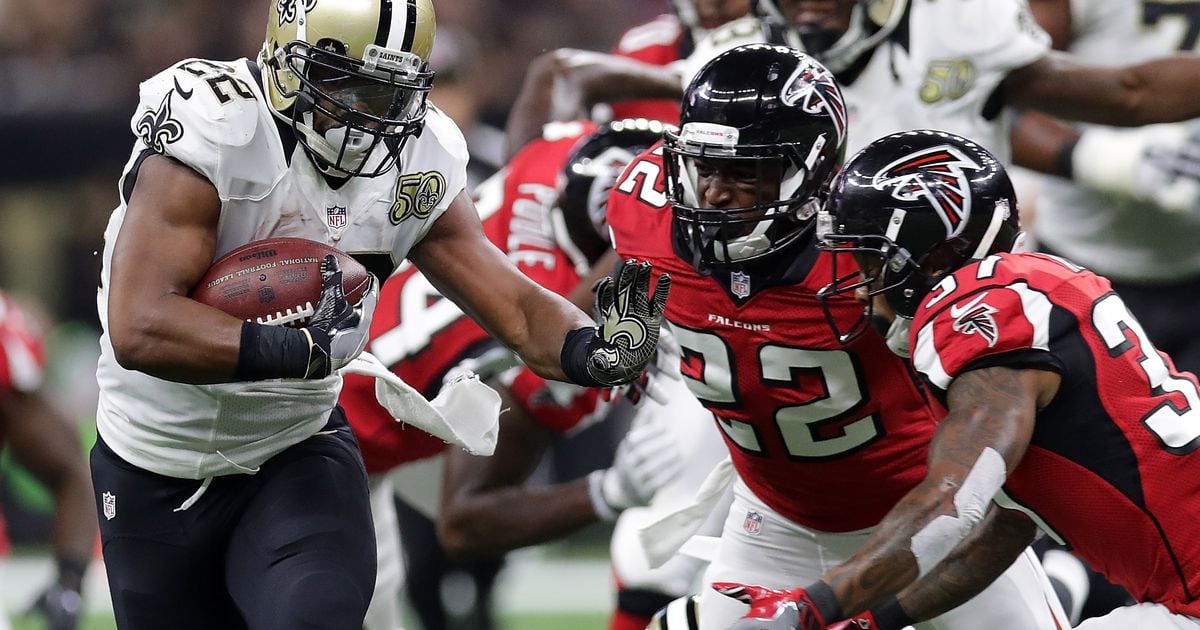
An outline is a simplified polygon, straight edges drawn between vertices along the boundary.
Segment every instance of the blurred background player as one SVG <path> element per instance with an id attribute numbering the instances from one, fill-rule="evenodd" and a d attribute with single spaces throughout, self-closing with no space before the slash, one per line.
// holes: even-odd
<path id="1" fill-rule="evenodd" d="M 702 583 L 752 576 L 769 584 L 782 584 L 801 575 L 816 577 L 854 553 L 890 507 L 924 476 L 927 445 L 942 410 L 923 391 L 883 336 L 870 329 L 846 347 L 831 333 L 816 293 L 827 283 L 833 256 L 816 249 L 814 218 L 843 152 L 847 131 L 846 108 L 832 74 L 812 58 L 788 47 L 754 44 L 720 53 L 694 78 L 684 97 L 680 130 L 667 132 L 661 147 L 637 157 L 613 190 L 607 214 L 617 252 L 623 257 L 648 260 L 674 277 L 674 295 L 665 312 L 671 334 L 681 349 L 680 372 L 694 395 L 711 411 L 727 445 L 733 469 L 723 469 L 734 490 L 718 549 Z M 965 605 L 924 626 L 928 628 L 1057 628 L 1064 617 L 1036 560 L 1031 551 L 1014 563 L 1003 579 Z M 705 588 L 700 592 L 699 627 L 704 630 L 728 627 L 746 611 L 745 606 Z M 840 297 L 832 315 L 840 322 L 858 321 L 862 307 L 849 296 Z"/>
<path id="2" fill-rule="evenodd" d="M 1134 125 L 1185 120 L 1200 115 L 1200 104 L 1188 97 L 1200 87 L 1200 59 L 1187 55 L 1111 67 L 1085 64 L 1086 60 L 1050 53 L 1049 40 L 1022 0 L 973 0 L 948 3 L 916 0 L 759 0 L 755 14 L 727 23 L 707 34 L 689 58 L 667 67 L 568 50 L 551 52 L 531 66 L 526 82 L 541 88 L 516 102 L 509 123 L 509 143 L 518 142 L 547 120 L 574 118 L 598 99 L 676 97 L 700 68 L 720 52 L 747 43 L 776 43 L 807 51 L 828 66 L 843 89 L 852 124 L 846 149 L 854 151 L 876 138 L 897 131 L 925 127 L 943 128 L 979 140 L 1007 162 L 1010 154 L 1009 115 L 1004 114 L 1007 104 L 1035 109 L 1066 118 L 1107 124 Z M 1027 166 L 1055 173 L 1053 167 L 1039 160 Z"/>
<path id="3" fill-rule="evenodd" d="M 879 605 L 921 619 L 955 604 L 988 582 L 1040 532 L 1068 545 L 1142 602 L 1080 624 L 1088 630 L 1139 628 L 1190 630 L 1200 628 L 1200 546 L 1193 524 L 1200 509 L 1196 448 L 1200 443 L 1200 385 L 1193 374 L 1177 371 L 1168 356 L 1158 351 L 1107 280 L 1063 258 L 1035 253 L 1010 253 L 1020 234 L 1014 189 L 1000 161 L 973 141 L 941 131 L 922 130 L 895 134 L 874 142 L 846 164 L 818 221 L 824 248 L 855 256 L 849 274 L 832 273 L 823 296 L 853 295 L 864 304 L 859 318 L 911 321 L 912 366 L 949 408 L 934 438 L 927 477 L 892 509 L 879 529 L 856 555 L 803 588 L 785 591 L 722 584 L 721 591 L 755 605 L 737 629 L 774 630 L 875 627 L 891 630 L 899 625 L 856 619 L 845 626 L 834 621 Z"/>
<path id="4" fill-rule="evenodd" d="M 56 577 L 33 604 L 33 609 L 44 617 L 49 630 L 74 630 L 82 611 L 82 581 L 95 548 L 97 532 L 96 510 L 91 491 L 91 483 L 77 428 L 47 396 L 43 388 L 45 362 L 44 341 L 40 326 L 9 296 L 0 291 L 0 447 L 5 449 L 53 493 L 55 506 L 52 541 L 57 569 Z M 0 545 L 7 545 L 0 516 Z M 0 610 L 0 627 L 8 622 Z"/>
<path id="5" fill-rule="evenodd" d="M 425 606 L 415 605 L 425 629 L 447 627 L 447 614 L 440 606 L 442 578 L 452 569 L 436 541 L 422 536 L 436 519 L 451 552 L 477 556 L 542 542 L 649 500 L 657 488 L 673 477 L 680 463 L 662 420 L 639 422 L 619 447 L 615 466 L 585 479 L 540 489 L 519 488 L 540 458 L 543 433 L 571 434 L 604 417 L 611 407 L 600 400 L 600 390 L 545 382 L 526 367 L 516 367 L 497 384 L 510 411 L 503 420 L 496 455 L 476 459 L 448 448 L 445 442 L 399 423 L 376 403 L 374 379 L 347 374 L 341 400 L 359 440 L 371 482 L 381 569 L 367 626 L 371 630 L 394 627 L 398 621 L 399 566 L 395 516 L 390 503 L 395 490 L 416 510 L 400 521 L 400 540 L 408 551 L 408 572 L 424 595 Z M 589 260 L 579 252 L 591 243 L 563 246 L 554 227 L 576 224 L 554 219 L 553 213 L 579 215 L 587 221 L 602 212 L 608 189 L 630 157 L 659 139 L 662 124 L 632 118 L 598 126 L 588 122 L 557 124 L 518 153 L 502 171 L 479 189 L 477 203 L 488 239 L 505 250 L 516 267 L 550 291 L 566 295 L 577 287 L 580 271 L 588 271 Z M 367 349 L 430 399 L 455 372 L 468 369 L 490 379 L 518 363 L 516 358 L 434 288 L 417 269 L 406 266 L 384 284 Z M 490 627 L 490 588 L 499 559 L 468 564 L 476 580 L 476 606 L 464 623 L 476 628 Z M 504 494 L 499 510 L 491 509 L 491 497 L 481 498 L 484 490 Z M 447 467 L 446 493 L 441 492 L 442 459 L 448 456 L 452 464 Z M 519 507 L 537 508 L 528 514 Z"/>

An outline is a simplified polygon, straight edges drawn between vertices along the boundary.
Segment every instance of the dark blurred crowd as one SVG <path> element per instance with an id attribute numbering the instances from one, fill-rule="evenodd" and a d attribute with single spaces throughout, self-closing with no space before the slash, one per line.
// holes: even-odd
<path id="1" fill-rule="evenodd" d="M 0 0 L 0 140 L 0 287 L 41 299 L 58 318 L 93 322 L 95 289 L 104 224 L 117 199 L 116 181 L 132 144 L 129 122 L 140 81 L 183 58 L 233 59 L 258 54 L 269 0 Z M 439 75 L 433 99 L 459 121 L 473 149 L 487 161 L 489 153 L 498 153 L 498 135 L 488 131 L 501 127 L 529 62 L 541 52 L 563 46 L 606 51 L 626 28 L 669 10 L 667 0 L 436 0 L 439 41 L 432 64 Z"/>

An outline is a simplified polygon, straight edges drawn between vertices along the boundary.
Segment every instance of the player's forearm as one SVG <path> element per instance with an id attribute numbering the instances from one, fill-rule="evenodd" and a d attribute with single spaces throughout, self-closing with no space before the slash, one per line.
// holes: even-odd
<path id="1" fill-rule="evenodd" d="M 512 347 L 535 373 L 544 378 L 563 381 L 569 381 L 564 371 L 562 361 L 564 345 L 569 332 L 582 328 L 594 328 L 595 322 L 582 311 L 563 298 L 530 282 L 527 292 L 519 302 L 527 326 L 520 337 L 521 342 Z"/>
<path id="2" fill-rule="evenodd" d="M 1041 110 L 1056 117 L 1113 126 L 1139 126 L 1149 124 L 1182 121 L 1200 116 L 1200 102 L 1193 97 L 1200 91 L 1200 57 L 1188 55 L 1174 55 L 1123 68 L 1081 67 L 1070 57 L 1057 53 L 1052 53 L 1045 58 L 1011 74 L 1006 84 L 1011 103 Z"/>
<path id="3" fill-rule="evenodd" d="M 241 341 L 242 321 L 181 295 L 167 294 L 149 304 L 123 306 L 110 302 L 109 321 L 110 338 L 117 361 L 125 368 L 139 371 L 168 380 L 193 383 L 232 382 L 237 366 Z"/>
<path id="4" fill-rule="evenodd" d="M 917 621 L 932 619 L 964 603 L 978 594 L 999 577 L 1014 563 L 1033 540 L 1037 527 L 1023 515 L 993 505 L 983 523 L 957 548 L 930 573 L 903 590 L 898 596 L 899 604 L 912 620 Z"/>
<path id="5" fill-rule="evenodd" d="M 874 604 L 897 594 L 916 580 L 919 575 L 919 566 L 912 549 L 913 537 L 923 528 L 943 514 L 954 514 L 952 493 L 936 487 L 941 484 L 924 483 L 912 491 L 895 506 L 887 518 L 879 524 L 877 533 L 851 558 L 825 575 L 821 580 L 833 587 L 843 615 L 850 616 L 867 610 Z"/>
<path id="6" fill-rule="evenodd" d="M 509 487 L 492 490 L 458 499 L 450 505 L 444 505 L 439 521 L 438 532 L 443 545 L 450 554 L 463 555 L 492 554 L 548 541 L 561 537 L 598 520 L 589 497 L 586 478 L 542 488 Z"/>

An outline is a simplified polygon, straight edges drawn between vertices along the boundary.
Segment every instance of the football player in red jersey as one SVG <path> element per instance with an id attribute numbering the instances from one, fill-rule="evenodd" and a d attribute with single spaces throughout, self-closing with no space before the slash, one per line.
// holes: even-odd
<path id="1" fill-rule="evenodd" d="M 55 499 L 53 545 L 57 567 L 57 579 L 34 601 L 34 609 L 45 616 L 49 630 L 75 630 L 81 610 L 82 581 L 94 549 L 97 533 L 96 512 L 91 493 L 91 483 L 77 428 L 47 397 L 42 387 L 45 358 L 42 334 L 30 316 L 11 298 L 0 292 L 0 447 L 5 448 L 53 492 Z M 0 516 L 0 554 L 7 552 L 7 541 Z"/>
<path id="2" fill-rule="evenodd" d="M 545 433 L 571 434 L 604 417 L 608 407 L 599 400 L 600 390 L 544 381 L 525 366 L 510 370 L 495 386 L 501 390 L 505 415 L 495 455 L 477 460 L 463 453 L 449 453 L 444 510 L 441 499 L 441 471 L 446 442 L 396 420 L 377 402 L 373 377 L 347 373 L 339 400 L 359 441 L 370 482 L 380 566 L 374 596 L 365 624 L 368 630 L 398 628 L 400 616 L 398 591 L 403 580 L 393 490 L 428 517 L 437 517 L 449 551 L 456 553 L 498 552 L 547 540 L 648 499 L 676 468 L 662 439 L 644 422 L 622 444 L 623 461 L 597 476 L 597 483 L 610 478 L 608 493 L 590 493 L 587 479 L 537 491 L 518 488 L 541 452 L 524 449 L 542 441 Z M 661 123 L 629 119 L 598 125 L 585 121 L 548 125 L 542 137 L 528 144 L 496 177 L 480 186 L 477 202 L 486 235 L 522 272 L 546 289 L 564 296 L 575 288 L 590 261 L 582 251 L 594 251 L 595 245 L 580 238 L 564 249 L 551 214 L 557 204 L 582 206 L 573 215 L 603 214 L 587 207 L 603 201 L 621 167 L 661 135 Z M 488 379 L 518 364 L 516 358 L 434 287 L 424 275 L 409 265 L 382 285 L 366 349 L 427 398 L 433 399 L 451 373 L 469 369 Z M 511 523 L 513 495 L 519 504 L 538 505 L 537 518 L 526 514 Z M 665 456 L 650 467 L 644 449 L 665 451 Z M 502 514 L 490 509 L 492 494 L 503 494 Z M 481 526 L 488 534 L 478 537 L 470 535 Z"/>
<path id="3" fill-rule="evenodd" d="M 660 66 L 665 66 L 686 58 L 691 54 L 696 41 L 704 36 L 708 31 L 747 14 L 751 4 L 749 0 L 671 0 L 676 13 L 661 15 L 649 22 L 633 27 L 624 33 L 612 50 L 614 55 Z M 639 117 L 667 121 L 677 121 L 679 116 L 679 102 L 677 98 L 622 100 L 611 103 L 613 118 Z"/>
<path id="4" fill-rule="evenodd" d="M 1064 259 L 1043 254 L 1010 252 L 1019 234 L 1014 190 L 1000 162 L 974 142 L 940 131 L 914 131 L 883 137 L 852 159 L 840 176 L 818 230 L 830 249 L 852 252 L 861 271 L 834 277 L 823 294 L 831 299 L 853 293 L 868 306 L 863 318 L 878 317 L 894 334 L 907 336 L 913 366 L 950 407 L 932 442 L 927 478 L 896 505 L 860 552 L 807 588 L 779 592 L 727 584 L 727 592 L 755 602 L 755 613 L 736 628 L 818 628 L 900 593 L 900 606 L 917 620 L 982 587 L 1041 530 L 1066 545 L 1141 602 L 1079 625 L 1089 630 L 1114 628 L 1200 629 L 1200 543 L 1195 525 L 1200 511 L 1200 388 L 1194 375 L 1177 371 L 1169 357 L 1156 350 L 1107 280 Z M 1003 523 L 985 533 L 977 530 L 982 518 Z"/>
<path id="5" fill-rule="evenodd" d="M 780 587 L 798 575 L 817 577 L 855 552 L 890 508 L 924 477 L 927 447 L 942 409 L 925 396 L 903 362 L 873 330 L 843 346 L 830 333 L 816 294 L 829 278 L 835 256 L 817 249 L 812 223 L 845 143 L 846 111 L 839 88 L 823 65 L 793 49 L 753 44 L 719 55 L 691 82 L 684 100 L 680 131 L 666 133 L 663 145 L 630 164 L 612 194 L 607 215 L 620 256 L 647 260 L 673 277 L 675 292 L 665 314 L 682 352 L 681 373 L 693 392 L 712 413 L 725 438 L 736 474 L 733 502 L 706 583 L 745 576 Z M 965 606 L 938 618 L 929 628 L 1054 628 L 1061 613 L 1035 560 L 1026 553 L 1001 581 Z M 744 614 L 745 607 L 706 588 L 699 609 L 701 629 L 724 628 Z M 839 322 L 855 321 L 863 309 L 849 295 L 827 301 Z"/>

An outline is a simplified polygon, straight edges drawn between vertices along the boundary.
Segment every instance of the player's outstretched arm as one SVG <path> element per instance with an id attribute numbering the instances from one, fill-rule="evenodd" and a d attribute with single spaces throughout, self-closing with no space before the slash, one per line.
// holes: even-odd
<path id="1" fill-rule="evenodd" d="M 501 342 L 516 352 L 535 373 L 545 378 L 568 381 L 587 386 L 615 386 L 637 379 L 654 352 L 670 282 L 664 273 L 650 294 L 650 270 L 648 264 L 624 264 L 609 283 L 600 287 L 597 294 L 598 323 L 562 297 L 544 289 L 523 274 L 485 237 L 472 203 L 466 195 L 461 193 L 410 253 L 410 258 L 442 294 L 450 298 Z"/>
<path id="2" fill-rule="evenodd" d="M 546 123 L 587 117 L 592 106 L 598 103 L 645 98 L 666 98 L 677 99 L 682 97 L 682 83 L 678 73 L 669 67 L 653 65 L 625 57 L 590 51 L 563 48 L 544 53 L 530 64 L 520 92 L 511 110 L 506 125 L 506 160 L 529 141 L 540 136 Z"/>
<path id="3" fill-rule="evenodd" d="M 921 577 L 926 576 L 961 545 L 980 545 L 980 537 L 970 538 L 972 531 L 981 524 L 993 498 L 1009 472 L 1020 462 L 1031 438 L 1037 410 L 1049 402 L 1057 388 L 1058 376 L 1050 372 L 993 367 L 969 371 L 953 381 L 948 392 L 949 411 L 932 442 L 927 477 L 894 506 L 873 535 L 855 555 L 808 587 L 791 591 L 739 591 L 737 585 L 727 585 L 721 592 L 744 599 L 757 597 L 768 603 L 751 610 L 751 614 L 768 615 L 779 609 L 787 611 L 799 620 L 792 626 L 807 630 L 820 630 L 837 620 L 862 613 L 875 605 L 888 604 L 890 599 Z M 971 558 L 976 552 L 964 547 L 959 558 Z M 960 590 L 974 588 L 974 583 L 955 586 Z"/>
<path id="4" fill-rule="evenodd" d="M 1176 122 L 1200 117 L 1200 101 L 1193 96 L 1200 92 L 1200 55 L 1178 54 L 1128 66 L 1106 67 L 1084 65 L 1071 55 L 1053 51 L 1044 57 L 1009 74 L 1004 83 L 1006 101 L 1010 104 L 1037 109 L 1061 118 L 1114 126 L 1138 126 L 1156 123 Z"/>

